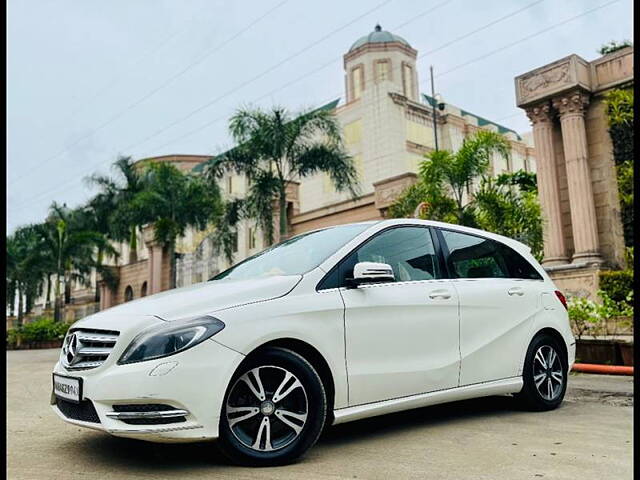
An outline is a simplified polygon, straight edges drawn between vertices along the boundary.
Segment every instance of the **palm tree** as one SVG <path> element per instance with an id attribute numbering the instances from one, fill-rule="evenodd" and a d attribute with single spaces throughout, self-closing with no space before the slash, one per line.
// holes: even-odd
<path id="1" fill-rule="evenodd" d="M 120 156 L 113 164 L 116 174 L 116 178 L 94 174 L 87 178 L 87 182 L 100 188 L 99 194 L 87 205 L 96 211 L 100 225 L 96 225 L 98 231 L 106 235 L 113 240 L 127 242 L 130 248 L 129 264 L 137 261 L 137 235 L 143 223 L 138 211 L 133 207 L 133 200 L 144 188 L 142 170 L 132 161 L 131 157 Z"/>
<path id="2" fill-rule="evenodd" d="M 417 209 L 422 216 L 469 226 L 476 226 L 473 209 L 473 202 L 465 202 L 464 195 L 473 181 L 487 173 L 491 157 L 497 154 L 508 159 L 510 148 L 505 138 L 498 133 L 480 130 L 464 141 L 462 147 L 455 153 L 445 150 L 433 151 L 426 155 L 427 159 L 420 164 L 418 183 L 400 196 L 390 210 L 391 216 L 412 216 Z"/>
<path id="3" fill-rule="evenodd" d="M 202 177 L 183 173 L 171 164 L 161 162 L 149 165 L 143 177 L 144 188 L 134 197 L 131 205 L 139 214 L 144 223 L 151 225 L 154 230 L 155 240 L 168 246 L 171 264 L 171 289 L 176 286 L 175 246 L 177 238 L 184 235 L 188 227 L 194 227 L 203 230 L 210 221 L 218 217 L 222 209 L 219 189 L 210 186 Z"/>
<path id="4" fill-rule="evenodd" d="M 541 210 L 537 195 L 537 189 L 531 186 L 531 176 L 521 171 L 514 174 L 504 174 L 495 179 L 486 176 L 481 180 L 478 190 L 474 195 L 475 215 L 479 228 L 519 240 L 530 247 L 534 256 L 541 261 L 543 250 L 542 221 Z"/>
<path id="5" fill-rule="evenodd" d="M 212 183 L 219 179 L 224 173 L 233 172 L 245 175 L 249 183 L 249 192 L 244 200 L 237 200 L 227 208 L 219 223 L 219 230 L 224 233 L 230 226 L 227 222 L 250 218 L 255 219 L 261 228 L 268 244 L 273 243 L 273 205 L 277 203 L 279 218 L 279 238 L 287 238 L 288 218 L 286 199 L 286 188 L 291 181 L 304 178 L 320 172 L 328 174 L 337 191 L 348 191 L 354 198 L 358 192 L 357 172 L 352 160 L 343 148 L 339 123 L 331 112 L 324 110 L 317 110 L 304 113 L 294 118 L 283 108 L 276 107 L 268 111 L 257 109 L 241 109 L 232 116 L 229 126 L 230 133 L 238 146 L 210 160 L 206 175 Z"/>
<path id="6" fill-rule="evenodd" d="M 22 325 L 24 314 L 30 311 L 36 296 L 42 291 L 43 282 L 52 265 L 46 258 L 42 258 L 40 248 L 40 240 L 37 225 L 27 225 L 16 230 L 12 235 L 7 238 L 6 253 L 6 260 L 7 301 L 11 313 L 13 313 L 14 305 L 17 296 L 18 303 L 17 308 L 18 324 Z"/>
<path id="7" fill-rule="evenodd" d="M 83 229 L 81 214 L 78 210 L 73 210 L 59 205 L 54 202 L 50 208 L 50 214 L 46 221 L 37 227 L 41 238 L 40 253 L 42 257 L 50 258 L 55 260 L 55 271 L 56 275 L 54 319 L 58 321 L 62 319 L 63 300 L 62 283 L 68 286 L 72 280 L 85 281 L 86 277 L 97 264 L 96 253 L 100 250 L 111 255 L 118 255 L 105 236 L 97 232 Z"/>

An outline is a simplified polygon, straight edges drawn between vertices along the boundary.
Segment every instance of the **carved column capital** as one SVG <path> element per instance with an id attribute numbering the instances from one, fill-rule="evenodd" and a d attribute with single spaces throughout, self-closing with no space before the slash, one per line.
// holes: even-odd
<path id="1" fill-rule="evenodd" d="M 557 110 L 561 117 L 567 116 L 573 114 L 583 116 L 589 103 L 589 96 L 587 93 L 580 91 L 574 91 L 564 95 L 557 97 L 552 100 L 553 107 Z"/>
<path id="2" fill-rule="evenodd" d="M 528 108 L 525 111 L 527 116 L 531 122 L 534 126 L 538 124 L 550 124 L 555 116 L 555 112 L 553 111 L 549 102 L 543 102 L 545 103 L 538 104 Z"/>

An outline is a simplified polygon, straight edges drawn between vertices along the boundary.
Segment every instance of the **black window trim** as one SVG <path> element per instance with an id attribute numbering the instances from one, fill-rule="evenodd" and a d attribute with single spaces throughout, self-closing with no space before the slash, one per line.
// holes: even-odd
<path id="1" fill-rule="evenodd" d="M 453 280 L 470 280 L 470 278 L 465 277 L 461 278 L 453 275 L 449 268 L 449 261 L 450 251 L 442 233 L 442 231 L 447 231 L 460 234 L 467 235 L 495 242 L 503 246 L 512 250 L 531 266 L 540 278 L 536 279 L 511 277 L 491 277 L 491 279 L 499 279 L 504 278 L 510 280 L 527 281 L 540 281 L 544 282 L 544 278 L 533 265 L 517 251 L 503 242 L 498 240 L 477 234 L 451 228 L 433 227 L 436 231 L 437 237 L 442 247 L 443 259 L 445 267 L 443 271 L 447 273 L 447 278 Z M 472 279 L 475 280 L 482 280 L 480 279 Z"/>
<path id="2" fill-rule="evenodd" d="M 381 234 L 390 230 L 400 228 L 414 227 L 423 228 L 428 230 L 433 244 L 436 256 L 438 259 L 438 264 L 440 268 L 441 278 L 437 278 L 432 280 L 440 280 L 447 279 L 445 275 L 446 270 L 443 269 L 446 265 L 443 254 L 440 247 L 440 243 L 434 233 L 434 227 L 430 225 L 405 223 L 407 224 L 398 224 L 387 227 L 377 232 L 366 239 L 353 248 L 338 261 L 321 279 L 317 284 L 315 288 L 316 292 L 330 290 L 336 288 L 345 288 L 344 284 L 338 287 L 323 287 L 322 285 L 328 277 L 332 275 L 336 269 L 338 269 L 351 254 Z M 389 284 L 395 285 L 401 283 L 409 283 L 409 281 L 405 282 L 389 282 Z"/>

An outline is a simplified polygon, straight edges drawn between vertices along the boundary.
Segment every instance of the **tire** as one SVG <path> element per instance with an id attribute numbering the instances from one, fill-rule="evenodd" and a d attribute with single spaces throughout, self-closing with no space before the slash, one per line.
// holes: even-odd
<path id="1" fill-rule="evenodd" d="M 515 396 L 517 400 L 524 408 L 534 411 L 545 411 L 557 408 L 562 402 L 567 389 L 568 361 L 560 342 L 554 337 L 548 334 L 540 334 L 534 338 L 528 348 L 524 363 L 523 376 L 523 389 Z M 547 368 L 550 358 L 552 363 L 551 368 Z"/>
<path id="2" fill-rule="evenodd" d="M 258 467 L 282 465 L 291 463 L 301 457 L 314 445 L 323 429 L 327 416 L 327 399 L 321 378 L 310 363 L 303 357 L 289 349 L 270 347 L 247 359 L 237 370 L 227 388 L 220 418 L 220 433 L 218 445 L 223 454 L 235 464 Z"/>

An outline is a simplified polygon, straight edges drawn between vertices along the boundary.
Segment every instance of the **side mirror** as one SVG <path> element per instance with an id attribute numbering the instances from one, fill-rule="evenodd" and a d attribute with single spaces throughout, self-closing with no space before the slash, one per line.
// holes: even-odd
<path id="1" fill-rule="evenodd" d="M 390 265 L 382 263 L 370 262 L 359 262 L 354 267 L 354 275 L 352 279 L 347 279 L 347 286 L 355 288 L 363 284 L 392 282 L 396 280 L 392 269 Z"/>

